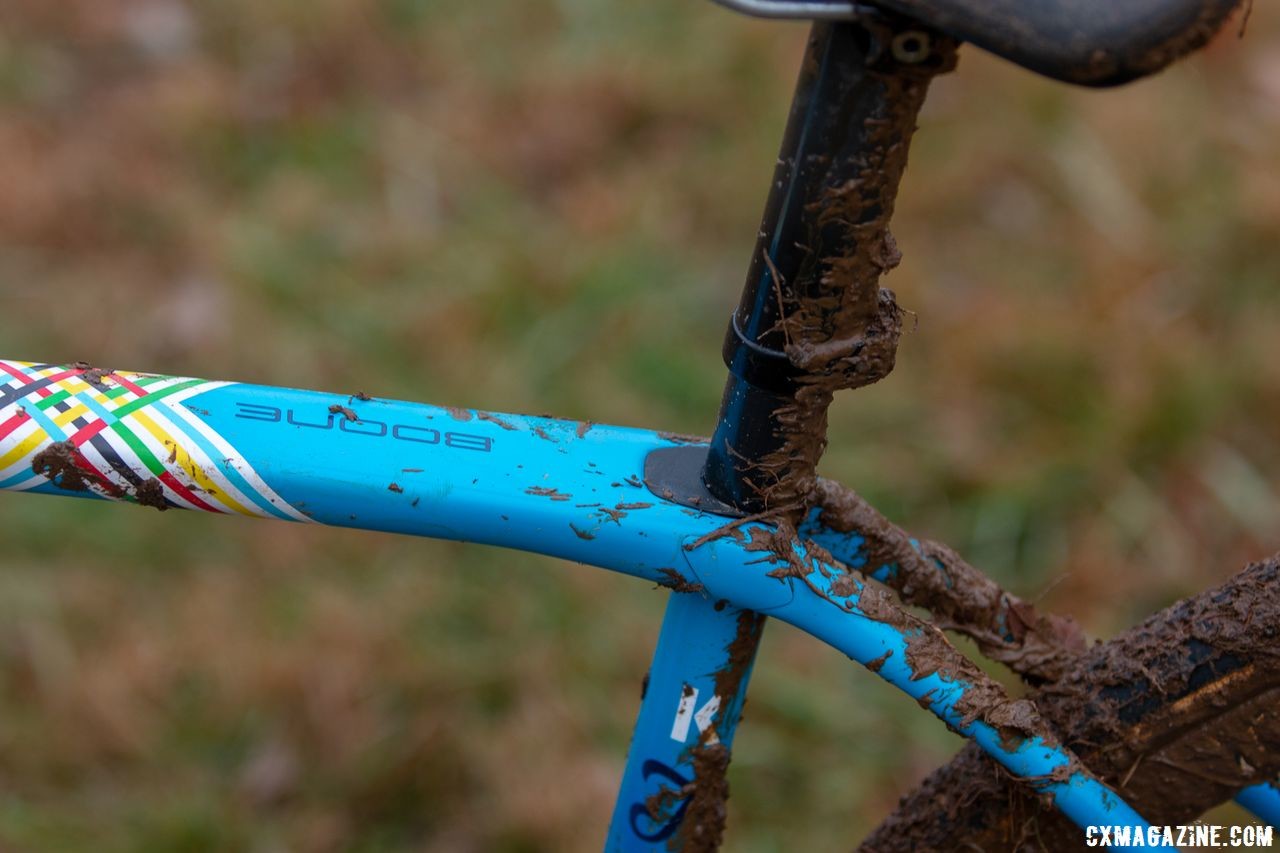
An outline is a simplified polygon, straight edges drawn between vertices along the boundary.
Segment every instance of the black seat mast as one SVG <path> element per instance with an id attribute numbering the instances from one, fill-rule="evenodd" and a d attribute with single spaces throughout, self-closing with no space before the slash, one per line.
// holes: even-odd
<path id="1" fill-rule="evenodd" d="M 714 0 L 721 5 L 760 17 L 850 20 L 873 8 L 896 12 L 1046 76 L 1063 81 L 1090 86 L 1113 86 L 1154 73 L 1205 44 L 1244 0 L 873 0 L 869 4 L 844 0 Z"/>

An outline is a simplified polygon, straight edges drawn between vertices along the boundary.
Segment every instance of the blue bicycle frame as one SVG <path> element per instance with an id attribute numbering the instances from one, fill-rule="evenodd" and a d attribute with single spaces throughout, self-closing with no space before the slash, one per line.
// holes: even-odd
<path id="1" fill-rule="evenodd" d="M 757 522 L 726 529 L 733 519 L 684 506 L 652 491 L 645 483 L 646 460 L 653 452 L 690 444 L 652 431 L 259 386 L 24 362 L 0 362 L 0 488 L 349 527 L 488 544 L 551 555 L 618 572 L 673 588 L 608 837 L 610 850 L 646 850 L 669 841 L 717 792 L 698 789 L 698 762 L 726 762 L 749 678 L 754 641 L 766 614 L 790 623 L 842 651 L 927 707 L 957 732 L 973 739 L 1010 771 L 1045 793 L 1078 824 L 1146 824 L 1048 735 L 1011 742 L 994 727 L 957 709 L 976 684 L 913 670 L 906 646 L 925 628 L 878 620 L 865 604 L 869 581 L 847 564 L 858 562 L 857 538 L 827 530 L 813 519 L 806 535 L 844 542 L 843 565 L 794 545 L 792 556 L 760 549 L 774 528 Z M 779 573 L 797 560 L 805 574 Z"/>
<path id="2" fill-rule="evenodd" d="M 941 632 L 893 604 L 873 580 L 894 567 L 870 564 L 860 534 L 825 528 L 819 512 L 798 515 L 799 536 L 777 508 L 798 509 L 769 489 L 812 482 L 823 441 L 809 440 L 835 390 L 868 384 L 888 372 L 902 315 L 877 280 L 897 259 L 887 223 L 928 79 L 953 65 L 955 44 L 904 20 L 879 20 L 855 3 L 846 10 L 858 23 L 814 28 L 742 302 L 731 323 L 724 353 L 730 374 L 716 435 L 706 441 L 637 429 L 279 388 L 43 363 L 0 361 L 0 489 L 89 498 L 473 542 L 550 555 L 636 577 L 672 589 L 608 835 L 608 850 L 704 848 L 719 841 L 725 773 L 764 620 L 779 618 L 836 648 L 901 690 L 1056 805 L 1078 825 L 1127 825 L 1146 831 L 1147 822 L 1063 747 L 1026 701 L 1015 701 L 947 644 Z M 1275 824 L 1280 795 L 1266 784 L 1242 792 L 1240 802 Z"/>

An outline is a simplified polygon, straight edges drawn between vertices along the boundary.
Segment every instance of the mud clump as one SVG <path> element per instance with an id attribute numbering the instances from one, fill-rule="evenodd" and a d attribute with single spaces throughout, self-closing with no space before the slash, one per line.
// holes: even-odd
<path id="1" fill-rule="evenodd" d="M 735 637 L 726 649 L 727 661 L 716 673 L 714 691 L 723 703 L 713 722 L 702 734 L 699 744 L 692 748 L 693 780 L 682 789 L 681 794 L 688 798 L 687 808 L 678 831 L 669 842 L 669 848 L 684 851 L 716 851 L 723 837 L 729 788 L 726 775 L 731 752 L 719 739 L 718 724 L 733 705 L 745 675 L 754 659 L 765 617 L 749 611 L 743 611 L 738 614 Z"/>
<path id="2" fill-rule="evenodd" d="M 872 286 L 877 292 L 878 311 L 860 329 L 846 337 L 814 343 L 809 339 L 815 330 L 803 328 L 804 313 L 796 313 L 785 321 L 793 330 L 790 336 L 798 342 L 786 347 L 787 358 L 807 372 L 789 403 L 774 411 L 775 433 L 782 443 L 757 462 L 758 477 L 752 478 L 766 482 L 759 493 L 765 506 L 788 512 L 797 521 L 803 507 L 811 504 L 817 487 L 816 467 L 827 446 L 827 413 L 836 392 L 870 385 L 887 376 L 894 366 L 897 345 L 902 329 L 902 313 L 891 290 L 875 288 L 873 279 Z"/>
<path id="3" fill-rule="evenodd" d="M 134 497 L 138 504 L 154 508 L 163 512 L 170 508 L 164 494 L 164 487 L 157 478 L 153 477 L 139 484 L 134 491 Z"/>
<path id="4" fill-rule="evenodd" d="M 1253 564 L 1230 581 L 1177 604 L 1111 640 L 1082 652 L 1057 681 L 1044 685 L 1029 696 L 1043 721 L 1088 768 L 1154 824 L 1184 824 L 1245 786 L 1275 779 L 1280 771 L 1280 595 L 1280 554 L 1265 562 Z M 896 810 L 859 849 L 879 853 L 924 849 L 1075 850 L 1081 848 L 1082 832 L 1027 787 L 1013 779 L 972 743 L 900 801 Z M 1030 709 L 1015 702 L 989 709 L 984 716 L 1011 745 L 1037 726 Z"/>
<path id="5" fill-rule="evenodd" d="M 1085 648 L 1085 634 L 1072 618 L 1051 614 L 1040 614 L 1032 604 L 1010 594 L 944 544 L 925 539 L 916 539 L 893 523 L 853 491 L 831 481 L 818 480 L 816 492 L 822 524 L 834 531 L 860 534 L 869 572 L 887 564 L 897 568 L 883 581 L 896 590 L 906 602 L 929 610 L 937 626 L 966 635 L 976 642 L 983 656 L 1002 663 L 1034 685 L 1056 680 Z"/>
<path id="6" fill-rule="evenodd" d="M 688 796 L 688 805 L 679 830 L 668 843 L 668 849 L 694 853 L 713 853 L 720 848 L 726 822 L 726 805 L 729 794 L 727 771 L 730 761 L 730 750 L 721 743 L 711 744 L 702 743 L 693 748 L 694 781 L 685 786 L 681 793 Z"/>
<path id="7" fill-rule="evenodd" d="M 710 439 L 707 437 L 680 433 L 668 431 L 662 431 L 658 433 L 660 438 L 676 444 L 696 445 L 709 443 Z"/>
<path id="8" fill-rule="evenodd" d="M 866 668 L 872 672 L 878 674 L 883 666 L 893 654 L 893 650 L 889 650 L 880 656 L 870 661 L 866 664 Z"/>
<path id="9" fill-rule="evenodd" d="M 1016 751 L 1024 741 L 1033 736 L 1037 728 L 1041 723 L 1039 714 L 1034 704 L 1028 700 L 1022 699 L 1001 703 L 987 710 L 985 716 L 985 721 L 995 728 L 1001 739 L 1001 746 L 1008 751 Z"/>
<path id="10" fill-rule="evenodd" d="M 744 675 L 753 662 L 765 621 L 765 616 L 748 611 L 742 611 L 738 617 L 737 629 L 734 640 L 727 649 L 728 659 L 726 666 L 717 672 L 715 678 L 715 693 L 722 698 L 722 702 L 729 703 L 737 695 Z"/>
<path id="11" fill-rule="evenodd" d="M 58 487 L 68 491 L 85 492 L 90 490 L 86 472 L 81 466 L 82 455 L 75 445 L 68 440 L 51 444 L 37 454 L 32 461 L 32 472 L 44 476 Z"/>
<path id="12" fill-rule="evenodd" d="M 106 383 L 106 379 L 114 373 L 113 369 L 97 368 L 84 361 L 78 361 L 72 366 L 81 372 L 79 378 L 97 390 L 105 392 L 110 390 L 110 386 Z"/>
<path id="13" fill-rule="evenodd" d="M 572 494 L 561 493 L 558 489 L 551 487 L 530 487 L 525 490 L 525 494 L 542 497 L 546 497 L 554 501 L 567 501 L 572 499 Z"/>
<path id="14" fill-rule="evenodd" d="M 661 586 L 666 587 L 677 593 L 702 593 L 705 588 L 703 584 L 689 581 L 674 568 L 663 568 L 658 571 L 664 578 L 658 582 Z"/>
<path id="15" fill-rule="evenodd" d="M 492 413 L 486 412 L 478 412 L 477 417 L 479 420 L 493 423 L 507 431 L 517 431 L 517 427 L 504 419 Z"/>

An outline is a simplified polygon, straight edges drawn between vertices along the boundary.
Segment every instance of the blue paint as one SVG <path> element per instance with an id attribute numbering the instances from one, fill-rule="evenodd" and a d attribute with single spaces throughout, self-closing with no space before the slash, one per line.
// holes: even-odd
<path id="1" fill-rule="evenodd" d="M 729 535 L 690 549 L 695 540 L 722 527 L 726 519 L 693 511 L 653 495 L 641 483 L 646 454 L 674 443 L 651 431 L 594 425 L 580 437 L 577 423 L 505 414 L 486 421 L 479 414 L 395 401 L 356 401 L 344 396 L 248 385 L 225 385 L 190 398 L 183 403 L 233 446 L 240 458 L 220 462 L 229 469 L 249 464 L 281 498 L 320 523 L 491 544 L 561 557 L 657 582 L 672 568 L 704 585 L 710 600 L 777 616 L 828 643 L 865 665 L 891 652 L 878 674 L 916 699 L 929 695 L 932 711 L 1018 776 L 1029 778 L 1078 824 L 1146 824 L 1102 783 L 1083 773 L 1052 783 L 1046 777 L 1071 759 L 1060 747 L 1032 740 L 1006 751 L 996 731 L 980 721 L 965 723 L 954 707 L 969 685 L 933 674 L 916 679 L 904 659 L 908 633 L 858 612 L 855 596 L 842 598 L 831 591 L 830 580 L 844 570 L 796 553 L 812 570 L 805 579 L 769 577 L 777 559 Z M 691 615 L 674 617 L 672 631 L 693 633 L 708 655 L 714 652 L 726 618 Z M 663 680 L 701 678 L 715 669 L 691 669 L 661 647 L 655 671 Z M 625 788 L 636 793 L 664 772 L 641 758 Z M 354 408 L 363 426 L 326 420 L 331 405 Z M 838 556 L 856 557 L 857 543 L 848 536 L 843 543 L 820 540 Z M 645 721 L 643 708 L 637 738 L 651 743 L 662 727 Z M 645 757 L 681 774 L 669 751 Z M 746 535 L 765 536 L 771 528 L 752 524 Z M 683 595 L 675 599 L 696 611 L 697 596 Z M 328 427 L 300 427 L 300 420 Z M 262 418 L 273 409 L 282 416 Z M 38 491 L 58 492 L 47 484 Z"/>
<path id="2" fill-rule="evenodd" d="M 679 539 L 691 520 L 683 508 L 656 498 L 641 482 L 645 457 L 651 450 L 674 444 L 651 431 L 594 425 L 579 439 L 577 423 L 548 418 L 480 413 L 385 400 L 359 401 L 342 396 L 232 384 L 190 400 L 207 414 L 200 417 L 232 444 L 282 498 L 320 523 L 499 545 L 607 567 L 655 582 L 661 579 L 660 569 L 679 565 Z M 323 423 L 330 405 L 350 406 L 361 420 L 349 423 L 340 415 L 329 428 L 301 427 L 289 420 Z M 261 419 L 264 410 L 279 411 L 280 420 Z"/>
<path id="3" fill-rule="evenodd" d="M 728 664 L 728 649 L 738 635 L 741 618 L 757 629 L 762 621 L 733 606 L 721 605 L 696 593 L 671 593 L 640 710 L 605 847 L 610 852 L 660 850 L 679 829 L 690 800 L 678 791 L 694 777 L 692 748 L 711 737 L 731 747 L 750 675 L 750 665 L 744 670 L 733 696 L 717 696 L 715 674 Z M 662 806 L 654 816 L 650 804 Z"/>
<path id="4" fill-rule="evenodd" d="M 929 699 L 929 710 L 965 737 L 973 739 L 981 748 L 1016 776 L 1032 780 L 1032 785 L 1050 795 L 1057 806 L 1081 827 L 1092 824 L 1123 824 L 1146 827 L 1145 820 L 1108 788 L 1082 769 L 1063 781 L 1050 782 L 1048 776 L 1071 761 L 1069 754 L 1061 747 L 1034 738 L 1023 741 L 1013 750 L 1006 749 L 997 730 L 980 720 L 965 722 L 955 705 L 971 686 L 962 680 L 950 680 L 936 673 L 919 677 L 909 667 L 905 653 L 911 632 L 868 617 L 857 608 L 860 581 L 851 595 L 840 596 L 831 589 L 831 582 L 844 571 L 808 556 L 800 545 L 795 546 L 797 556 L 811 571 L 803 578 L 775 579 L 760 571 L 746 572 L 746 563 L 756 555 L 734 539 L 722 538 L 689 553 L 691 569 L 712 597 L 725 597 L 736 603 L 749 599 L 779 598 L 777 586 L 784 583 L 795 591 L 793 597 L 767 611 L 835 647 L 863 665 L 883 660 L 877 674 L 916 700 Z M 755 525 L 748 535 L 768 534 L 768 528 Z"/>
<path id="5" fill-rule="evenodd" d="M 1240 791 L 1235 798 L 1236 802 L 1245 808 L 1262 821 L 1273 827 L 1280 827 L 1280 790 L 1275 782 L 1251 786 Z"/>

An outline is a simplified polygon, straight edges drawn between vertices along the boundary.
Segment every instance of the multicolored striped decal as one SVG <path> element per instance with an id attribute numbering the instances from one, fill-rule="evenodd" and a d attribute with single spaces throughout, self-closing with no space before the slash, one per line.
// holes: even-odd
<path id="1" fill-rule="evenodd" d="M 65 490 L 87 492 L 103 498 L 140 503 L 163 509 L 172 507 L 300 521 L 310 520 L 278 496 L 237 452 L 235 448 L 198 416 L 199 408 L 188 402 L 202 393 L 234 383 L 94 369 L 82 364 L 66 366 L 0 360 L 0 489 L 23 491 L 51 483 Z"/>

